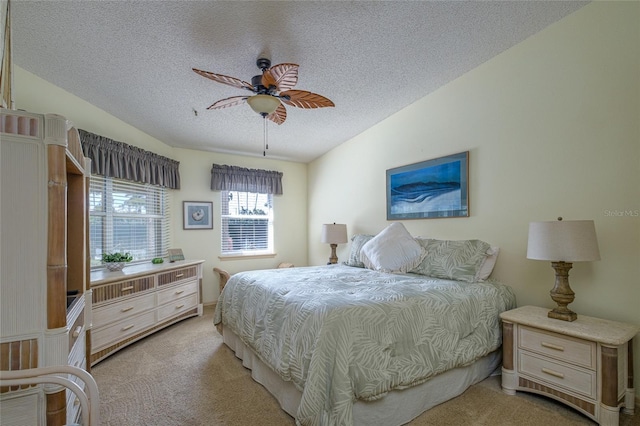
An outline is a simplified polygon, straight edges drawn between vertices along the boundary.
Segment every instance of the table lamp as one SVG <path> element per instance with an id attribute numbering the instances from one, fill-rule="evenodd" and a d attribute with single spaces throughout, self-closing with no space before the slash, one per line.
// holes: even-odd
<path id="1" fill-rule="evenodd" d="M 347 243 L 347 235 L 346 224 L 338 224 L 334 223 L 332 224 L 323 224 L 322 229 L 322 235 L 321 239 L 322 243 L 326 243 L 330 244 L 331 248 L 331 253 L 328 264 L 336 264 L 338 260 L 336 253 L 336 249 L 338 244 Z"/>
<path id="2" fill-rule="evenodd" d="M 551 298 L 559 305 L 548 313 L 548 317 L 566 321 L 574 321 L 578 315 L 566 306 L 574 301 L 575 294 L 569 286 L 568 274 L 573 262 L 591 261 L 600 260 L 600 255 L 595 230 L 594 222 L 590 220 L 563 221 L 561 217 L 557 221 L 535 222 L 530 223 L 529 229 L 527 255 L 528 259 L 551 261 L 556 274 L 554 287 L 550 292 Z"/>

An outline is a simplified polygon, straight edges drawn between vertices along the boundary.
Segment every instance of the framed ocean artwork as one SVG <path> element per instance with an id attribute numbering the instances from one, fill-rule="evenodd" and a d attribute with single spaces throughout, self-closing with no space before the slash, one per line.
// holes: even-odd
<path id="1" fill-rule="evenodd" d="M 400 167 L 386 170 L 387 220 L 438 218 L 463 217 L 469 217 L 468 177 L 469 151 L 467 151 Z"/>

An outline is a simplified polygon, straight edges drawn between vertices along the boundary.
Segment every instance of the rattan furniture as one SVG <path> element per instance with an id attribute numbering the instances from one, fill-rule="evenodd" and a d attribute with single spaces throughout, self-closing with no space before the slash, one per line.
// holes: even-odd
<path id="1" fill-rule="evenodd" d="M 632 339 L 640 330 L 639 326 L 580 315 L 572 323 L 547 317 L 548 309 L 531 306 L 524 306 L 501 314 L 503 325 L 503 353 L 502 390 L 512 396 L 519 390 L 546 395 L 574 408 L 602 425 L 610 426 L 619 424 L 619 411 L 622 407 L 626 413 L 633 414 L 634 404 Z"/>
<path id="2" fill-rule="evenodd" d="M 83 156 L 78 132 L 68 120 L 56 114 L 33 114 L 28 112 L 0 109 L 0 141 L 1 248 L 0 349 L 0 371 L 25 370 L 55 365 L 87 368 L 86 360 L 90 339 L 90 323 L 85 316 L 91 305 L 91 292 L 88 286 L 88 196 L 90 161 Z M 14 385 L 0 388 L 0 410 L 2 414 L 2 424 L 58 425 L 76 422 L 80 408 L 73 393 L 60 386 L 48 386 L 46 393 L 42 386 Z"/>
<path id="3" fill-rule="evenodd" d="M 98 270 L 91 273 L 91 285 L 93 296 L 93 326 L 91 360 L 92 365 L 132 343 L 176 322 L 193 316 L 202 315 L 201 287 L 202 283 L 202 260 L 185 260 L 168 263 L 158 264 L 149 263 L 124 267 L 122 271 L 113 272 L 106 270 Z"/>

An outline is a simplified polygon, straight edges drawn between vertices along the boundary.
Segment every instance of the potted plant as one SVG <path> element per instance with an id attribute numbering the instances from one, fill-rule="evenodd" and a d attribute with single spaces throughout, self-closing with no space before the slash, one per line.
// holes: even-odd
<path id="1" fill-rule="evenodd" d="M 118 252 L 112 253 L 104 253 L 102 256 L 102 261 L 110 271 L 120 271 L 124 267 L 125 263 L 129 262 L 133 260 L 133 258 L 129 252 L 124 253 Z"/>

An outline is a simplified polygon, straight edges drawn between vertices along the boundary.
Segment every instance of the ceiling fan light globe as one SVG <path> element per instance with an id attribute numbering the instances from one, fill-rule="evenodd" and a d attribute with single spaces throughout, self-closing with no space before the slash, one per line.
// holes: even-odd
<path id="1" fill-rule="evenodd" d="M 273 96 L 260 94 L 249 97 L 247 100 L 247 102 L 254 111 L 260 114 L 270 114 L 274 112 L 278 107 L 280 103 L 279 99 Z"/>

